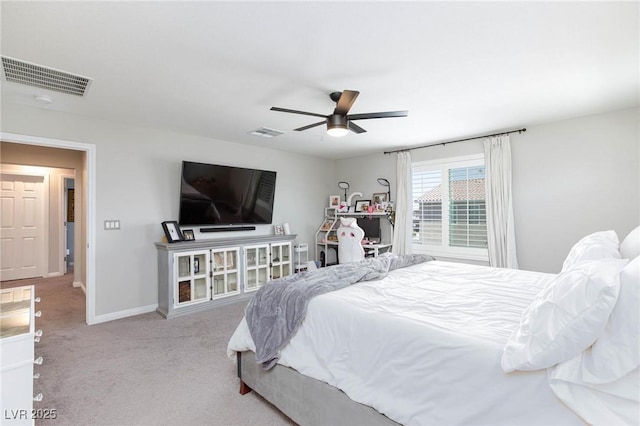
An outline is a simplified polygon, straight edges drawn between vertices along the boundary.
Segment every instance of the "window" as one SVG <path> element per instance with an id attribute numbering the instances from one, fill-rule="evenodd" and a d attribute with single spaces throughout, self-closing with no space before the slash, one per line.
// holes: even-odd
<path id="1" fill-rule="evenodd" d="M 488 260 L 487 244 L 485 194 L 485 171 L 484 160 L 482 156 L 449 159 L 436 162 L 417 162 L 412 164 L 413 231 L 412 235 L 414 252 L 458 258 L 481 260 Z"/>

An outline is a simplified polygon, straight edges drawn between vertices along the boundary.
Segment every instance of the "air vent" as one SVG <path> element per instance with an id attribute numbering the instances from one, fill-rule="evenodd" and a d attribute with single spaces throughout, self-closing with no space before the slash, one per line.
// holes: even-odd
<path id="1" fill-rule="evenodd" d="M 249 133 L 256 136 L 262 136 L 260 137 L 270 138 L 285 134 L 285 132 L 269 128 L 263 127 L 260 128 L 250 132 Z"/>
<path id="2" fill-rule="evenodd" d="M 2 57 L 2 62 L 4 74 L 6 81 L 54 91 L 58 92 L 83 97 L 85 94 L 92 79 L 84 77 L 26 62 L 3 56 Z"/>

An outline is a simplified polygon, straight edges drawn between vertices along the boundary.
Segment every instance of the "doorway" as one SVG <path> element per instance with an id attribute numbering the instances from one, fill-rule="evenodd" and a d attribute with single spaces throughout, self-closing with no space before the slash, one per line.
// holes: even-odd
<path id="1" fill-rule="evenodd" d="M 78 187 L 77 174 L 74 183 L 74 204 L 82 203 L 82 217 L 75 217 L 74 224 L 76 240 L 81 242 L 74 245 L 74 275 L 79 276 L 86 295 L 86 323 L 90 325 L 99 322 L 96 318 L 95 311 L 96 302 L 95 297 L 95 255 L 96 251 L 95 242 L 95 190 L 96 146 L 91 144 L 9 133 L 0 133 L 0 140 L 22 145 L 79 151 L 83 153 L 84 163 L 80 170 L 76 170 L 83 179 L 82 188 Z M 82 226 L 78 227 L 78 219 L 82 219 Z M 82 260 L 80 268 L 78 261 Z"/>
<path id="2" fill-rule="evenodd" d="M 64 247 L 63 268 L 64 274 L 73 273 L 75 252 L 74 248 L 75 228 L 75 178 L 63 177 L 63 190 L 64 224 L 63 234 L 64 238 Z"/>

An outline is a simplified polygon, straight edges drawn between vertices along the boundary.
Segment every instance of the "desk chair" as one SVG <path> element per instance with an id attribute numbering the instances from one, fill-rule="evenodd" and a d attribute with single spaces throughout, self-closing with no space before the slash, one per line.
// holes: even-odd
<path id="1" fill-rule="evenodd" d="M 363 260 L 365 256 L 365 252 L 361 242 L 364 237 L 364 233 L 363 229 L 359 227 L 355 218 L 340 218 L 341 224 L 337 230 L 338 240 L 338 262 L 341 264 Z"/>

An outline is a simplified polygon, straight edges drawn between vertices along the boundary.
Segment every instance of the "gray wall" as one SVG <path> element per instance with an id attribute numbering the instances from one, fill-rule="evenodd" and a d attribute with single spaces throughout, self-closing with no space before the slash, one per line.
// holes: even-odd
<path id="1" fill-rule="evenodd" d="M 513 168 L 513 194 L 519 268 L 545 272 L 558 273 L 571 246 L 581 237 L 594 231 L 612 229 L 616 231 L 621 239 L 640 222 L 640 108 L 625 110 L 539 125 L 529 125 L 525 133 L 511 135 Z M 395 154 L 386 155 L 382 154 L 339 160 L 336 164 L 336 181 L 345 180 L 351 184 L 351 191 L 356 190 L 368 194 L 381 191 L 375 177 L 385 177 L 391 181 L 394 189 L 396 180 Z M 481 140 L 442 145 L 412 151 L 413 162 L 474 154 L 483 152 Z M 391 196 L 395 200 L 395 189 Z"/>
<path id="2" fill-rule="evenodd" d="M 640 222 L 640 109 L 627 110 L 530 127 L 526 133 L 514 139 L 512 146 L 513 168 L 514 213 L 516 222 L 517 244 L 521 268 L 551 272 L 559 272 L 563 261 L 572 245 L 583 236 L 594 231 L 614 229 L 621 239 Z"/>
<path id="3" fill-rule="evenodd" d="M 352 185 L 349 192 L 360 191 L 368 199 L 373 193 L 386 191 L 376 180 L 380 176 L 392 182 L 392 199 L 395 200 L 395 155 L 379 154 L 336 161 L 332 161 L 262 148 L 250 147 L 196 136 L 88 119 L 44 109 L 12 105 L 2 110 L 2 130 L 6 132 L 96 144 L 96 316 L 157 304 L 157 269 L 154 243 L 162 238 L 161 221 L 177 219 L 180 161 L 189 160 L 270 169 L 278 172 L 274 224 L 289 223 L 299 242 L 306 242 L 313 248 L 313 236 L 322 219 L 329 195 L 343 193 L 337 186 L 337 181 L 346 180 Z M 638 109 L 634 109 L 529 127 L 525 134 L 512 136 L 514 171 L 514 197 L 520 268 L 557 273 L 571 245 L 584 234 L 603 229 L 614 229 L 622 237 L 640 221 L 640 167 Z M 482 152 L 481 142 L 473 141 L 413 151 L 413 160 L 424 160 Z M 105 219 L 120 219 L 121 231 L 104 231 L 102 224 Z M 272 226 L 261 226 L 253 235 L 271 234 Z"/>
<path id="4" fill-rule="evenodd" d="M 157 304 L 157 272 L 156 251 L 153 243 L 161 240 L 163 233 L 160 223 L 164 220 L 177 220 L 181 161 L 188 160 L 268 169 L 278 172 L 275 199 L 274 224 L 289 223 L 292 233 L 298 234 L 298 241 L 311 244 L 316 229 L 323 216 L 323 210 L 327 203 L 324 194 L 328 194 L 334 165 L 332 161 L 256 147 L 251 147 L 200 137 L 89 119 L 44 109 L 12 105 L 2 110 L 2 132 L 96 144 L 96 316 Z M 103 222 L 108 219 L 120 219 L 121 231 L 104 231 Z M 273 234 L 273 226 L 260 226 L 252 235 Z M 196 234 L 197 240 L 210 237 Z M 241 236 L 242 232 L 233 232 L 234 236 Z"/>

